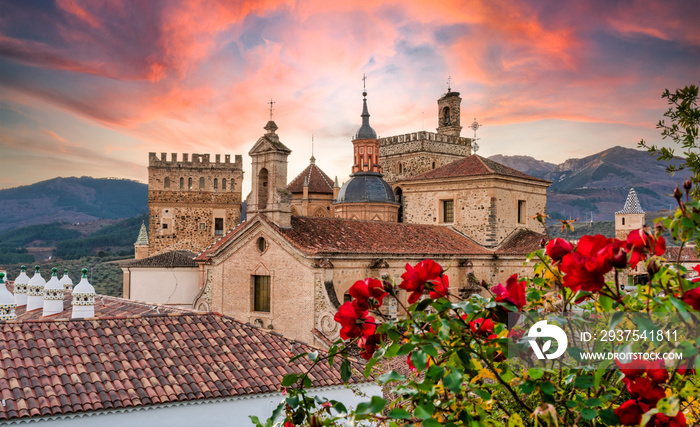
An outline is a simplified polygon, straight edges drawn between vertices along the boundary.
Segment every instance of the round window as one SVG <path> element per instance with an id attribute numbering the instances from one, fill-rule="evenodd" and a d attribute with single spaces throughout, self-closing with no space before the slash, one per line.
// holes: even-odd
<path id="1" fill-rule="evenodd" d="M 257 241 L 257 245 L 260 252 L 264 252 L 266 250 L 267 244 L 266 240 L 262 237 L 260 237 Z"/>

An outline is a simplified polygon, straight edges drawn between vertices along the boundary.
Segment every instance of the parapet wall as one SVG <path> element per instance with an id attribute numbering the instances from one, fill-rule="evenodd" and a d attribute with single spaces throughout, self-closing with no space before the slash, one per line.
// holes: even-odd
<path id="1" fill-rule="evenodd" d="M 214 155 L 214 161 L 211 161 L 211 155 L 194 153 L 190 157 L 189 153 L 182 153 L 180 162 L 178 159 L 178 153 L 171 153 L 170 161 L 167 158 L 167 153 L 162 152 L 159 159 L 156 152 L 149 152 L 149 167 L 189 168 L 197 168 L 238 170 L 242 170 L 243 164 L 242 155 L 234 155 L 234 162 L 231 162 L 231 155 L 227 154 L 223 155 L 223 163 L 222 160 L 222 155 L 218 154 Z"/>
<path id="2" fill-rule="evenodd" d="M 441 134 L 427 131 L 422 131 L 382 138 L 380 138 L 380 157 L 385 157 L 419 152 L 424 151 L 429 152 L 463 156 L 467 156 L 471 154 L 471 149 L 472 139 L 464 137 Z"/>

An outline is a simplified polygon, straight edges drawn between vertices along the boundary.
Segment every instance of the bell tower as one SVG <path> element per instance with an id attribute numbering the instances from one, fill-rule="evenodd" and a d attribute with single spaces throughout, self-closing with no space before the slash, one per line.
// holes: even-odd
<path id="1" fill-rule="evenodd" d="M 459 92 L 453 92 L 449 85 L 450 79 L 448 79 L 448 90 L 438 101 L 438 124 L 437 133 L 439 134 L 455 136 L 460 136 L 462 128 L 460 124 L 460 108 L 462 99 L 461 98 Z"/>

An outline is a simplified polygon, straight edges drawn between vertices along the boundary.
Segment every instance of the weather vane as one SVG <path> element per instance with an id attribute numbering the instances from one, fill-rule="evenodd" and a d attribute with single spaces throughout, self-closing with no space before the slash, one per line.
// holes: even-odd
<path id="1" fill-rule="evenodd" d="M 273 119 L 273 105 L 275 102 L 271 99 L 269 103 L 268 103 L 270 106 L 270 121 L 274 120 Z"/>
<path id="2" fill-rule="evenodd" d="M 475 142 L 478 140 L 477 135 L 477 131 L 482 125 L 476 121 L 475 117 L 474 120 L 470 127 L 474 132 L 474 136 L 472 144 L 472 148 L 473 152 L 476 152 L 479 148 L 477 143 Z"/>
<path id="3" fill-rule="evenodd" d="M 451 76 L 448 76 L 447 82 L 448 88 L 448 92 L 451 92 Z"/>

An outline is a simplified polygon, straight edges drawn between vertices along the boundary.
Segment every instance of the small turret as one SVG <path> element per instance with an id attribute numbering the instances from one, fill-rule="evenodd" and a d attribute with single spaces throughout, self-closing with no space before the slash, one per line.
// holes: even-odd
<path id="1" fill-rule="evenodd" d="M 43 293 L 46 282 L 39 273 L 40 267 L 38 264 L 35 268 L 35 273 L 29 281 L 27 288 L 27 306 L 26 311 L 28 312 L 39 309 L 43 309 Z"/>
<path id="2" fill-rule="evenodd" d="M 72 303 L 73 307 L 72 312 L 72 318 L 90 318 L 95 316 L 95 312 L 94 308 L 95 302 L 95 291 L 93 286 L 89 282 L 87 278 L 87 269 L 82 269 L 82 277 L 80 282 L 76 286 L 73 291 L 72 298 Z"/>
<path id="3" fill-rule="evenodd" d="M 71 278 L 68 275 L 68 269 L 64 269 L 64 273 L 60 281 L 64 288 L 64 290 L 72 290 L 73 286 L 73 282 Z"/>
<path id="4" fill-rule="evenodd" d="M 143 221 L 136 241 L 134 244 L 135 252 L 135 260 L 146 258 L 149 256 L 149 243 L 148 232 L 144 222 Z"/>
<path id="5" fill-rule="evenodd" d="M 43 298 L 44 302 L 43 307 L 43 315 L 44 317 L 63 312 L 64 285 L 59 280 L 57 276 L 57 269 L 55 266 L 52 270 L 52 277 L 46 284 L 44 288 L 44 294 Z"/>
<path id="6" fill-rule="evenodd" d="M 21 273 L 17 277 L 14 282 L 14 299 L 17 307 L 26 306 L 27 302 L 27 293 L 28 283 L 30 279 L 25 272 L 26 268 L 23 264 L 21 267 Z"/>
<path id="7" fill-rule="evenodd" d="M 0 321 L 16 320 L 16 315 L 15 310 L 17 306 L 15 299 L 13 295 L 7 288 L 4 279 L 5 274 L 0 272 Z"/>

